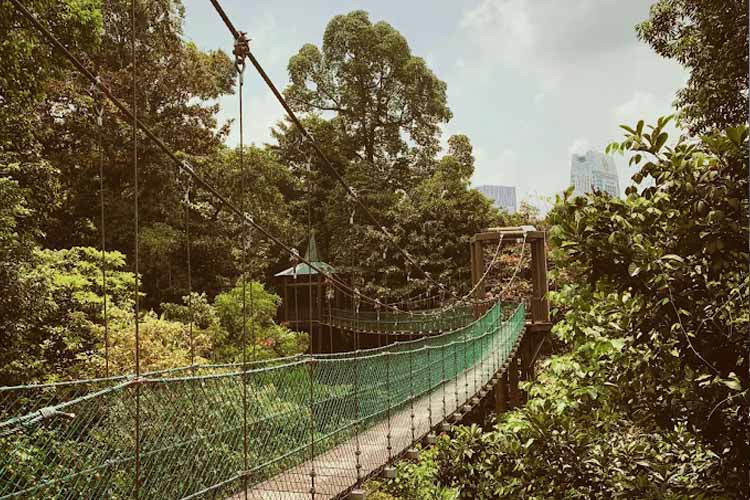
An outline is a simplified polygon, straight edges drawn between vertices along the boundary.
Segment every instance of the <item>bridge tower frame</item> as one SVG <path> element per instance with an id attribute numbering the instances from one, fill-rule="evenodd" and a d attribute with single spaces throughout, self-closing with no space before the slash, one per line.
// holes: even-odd
<path id="1" fill-rule="evenodd" d="M 484 245 L 491 243 L 497 244 L 502 236 L 502 245 L 524 243 L 531 247 L 532 296 L 530 303 L 530 314 L 526 320 L 524 337 L 517 351 L 507 365 L 496 374 L 496 382 L 493 392 L 494 412 L 499 414 L 521 403 L 521 395 L 518 389 L 518 380 L 532 380 L 535 376 L 534 365 L 542 344 L 552 327 L 548 297 L 546 232 L 529 225 L 513 227 L 493 227 L 476 234 L 470 238 L 471 272 L 472 286 L 475 287 L 474 298 L 478 303 L 485 299 L 486 285 L 482 278 L 484 274 Z M 478 309 L 477 314 L 483 312 Z"/>
<path id="2" fill-rule="evenodd" d="M 546 237 L 546 232 L 529 225 L 514 227 L 497 227 L 489 228 L 471 237 L 470 244 L 472 286 L 475 286 L 474 299 L 480 301 L 485 298 L 486 286 L 484 281 L 479 283 L 484 273 L 483 245 L 498 242 L 502 236 L 502 244 L 525 242 L 531 247 L 531 267 L 533 288 L 530 311 L 530 322 L 527 322 L 527 329 L 536 332 L 548 332 L 551 328 L 549 303 L 547 297 L 548 291 Z"/>

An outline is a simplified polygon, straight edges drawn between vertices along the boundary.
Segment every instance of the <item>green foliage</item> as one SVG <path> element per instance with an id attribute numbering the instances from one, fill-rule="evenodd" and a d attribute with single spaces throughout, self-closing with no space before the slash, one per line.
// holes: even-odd
<path id="1" fill-rule="evenodd" d="M 440 282 L 457 284 L 461 283 L 461 270 L 468 269 L 470 260 L 468 238 L 498 221 L 498 213 L 487 199 L 477 191 L 468 187 L 474 167 L 471 144 L 466 136 L 452 136 L 449 140 L 449 153 L 438 162 L 432 175 L 424 178 L 410 193 L 403 192 L 397 193 L 399 198 L 387 216 L 389 220 L 398 221 L 391 230 L 400 245 L 417 258 L 424 269 Z M 413 294 L 429 288 L 430 284 L 418 271 L 409 268 L 402 257 L 389 248 L 387 252 L 371 254 L 367 262 L 371 268 L 384 270 L 381 283 L 392 288 L 402 288 L 404 293 Z M 380 248 L 387 247 L 387 242 L 378 234 Z M 382 289 L 375 289 L 374 293 L 383 293 Z M 403 275 L 403 269 L 407 269 L 407 276 Z"/>
<path id="2" fill-rule="evenodd" d="M 387 178 L 399 172 L 395 161 L 409 151 L 404 134 L 421 148 L 437 148 L 439 133 L 439 125 L 452 117 L 446 103 L 446 85 L 429 70 L 422 58 L 413 55 L 404 37 L 390 25 L 381 21 L 373 25 L 365 11 L 354 11 L 331 19 L 324 33 L 322 49 L 307 43 L 289 62 L 289 73 L 292 84 L 285 92 L 291 103 L 298 110 L 308 112 L 335 113 L 336 126 L 340 127 L 347 140 L 347 147 L 373 168 L 379 169 Z"/>
<path id="3" fill-rule="evenodd" d="M 570 356 L 556 359 L 554 368 L 540 383 L 546 385 L 542 394 L 535 392 L 526 408 L 507 414 L 493 432 L 483 433 L 478 427 L 460 427 L 453 438 L 439 442 L 437 460 L 440 483 L 461 487 L 461 498 L 472 499 L 517 498 L 543 499 L 550 498 L 730 498 L 720 483 L 716 455 L 706 449 L 681 426 L 663 433 L 649 432 L 627 420 L 607 404 L 601 392 L 576 386 L 576 382 L 590 383 L 577 373 L 586 368 Z"/>
<path id="4" fill-rule="evenodd" d="M 464 499 L 499 498 L 744 498 L 748 496 L 748 359 L 744 347 L 750 319 L 746 306 L 750 298 L 750 279 L 747 272 L 748 210 L 747 127 L 732 128 L 694 141 L 682 137 L 670 148 L 664 130 L 668 117 L 647 128 L 642 122 L 627 130 L 625 140 L 609 149 L 630 152 L 638 169 L 623 201 L 602 193 L 573 198 L 561 197 L 548 217 L 555 262 L 564 266 L 570 281 L 550 296 L 561 317 L 553 332 L 568 345 L 569 353 L 546 360 L 538 382 L 526 385 L 530 398 L 525 406 L 502 417 L 493 432 L 483 433 L 477 428 L 459 428 L 455 436 L 439 442 L 430 474 L 439 486 L 458 487 Z M 648 176 L 654 183 L 637 187 Z"/>
<path id="5" fill-rule="evenodd" d="M 435 458 L 438 452 L 438 448 L 429 448 L 421 451 L 417 462 L 402 461 L 397 464 L 396 478 L 383 481 L 373 481 L 367 484 L 368 499 L 375 500 L 391 500 L 397 498 L 420 500 L 454 500 L 459 498 L 459 491 L 454 488 L 439 486 L 438 481 L 438 470 Z M 443 446 L 446 440 L 446 436 L 440 436 L 440 440 Z"/>
<path id="6" fill-rule="evenodd" d="M 105 375 L 107 366 L 111 375 L 134 372 L 135 329 L 133 309 L 134 274 L 124 271 L 126 257 L 118 252 L 106 252 L 103 263 L 100 250 L 87 247 L 75 247 L 67 250 L 33 250 L 15 263 L 20 267 L 12 269 L 19 282 L 9 284 L 17 300 L 2 304 L 0 339 L 4 347 L 0 355 L 0 385 L 48 381 L 77 377 L 96 377 Z M 215 361 L 220 362 L 237 360 L 242 349 L 242 323 L 241 288 L 238 284 L 232 291 L 218 295 L 213 306 L 204 293 L 183 297 L 183 304 L 162 304 L 163 316 L 147 310 L 140 319 L 141 372 Z M 261 359 L 297 354 L 306 351 L 307 334 L 291 331 L 274 323 L 273 318 L 280 299 L 264 290 L 261 284 L 252 281 L 248 287 L 248 318 L 247 322 L 248 342 L 253 331 L 257 339 L 256 349 L 248 346 L 248 352 Z M 103 318 L 104 304 L 102 262 L 107 270 L 107 300 L 108 322 Z M 14 215 L 24 215 L 23 207 L 15 204 Z M 16 219 L 0 217 L 0 222 L 10 223 Z M 0 195 L 5 194 L 4 183 L 0 182 Z M 193 313 L 191 317 L 187 303 L 191 300 Z M 107 340 L 105 346 L 105 323 Z"/>
<path id="7" fill-rule="evenodd" d="M 220 359 L 228 359 L 239 360 L 244 346 L 248 355 L 252 355 L 252 359 L 264 359 L 287 356 L 303 353 L 307 350 L 309 342 L 308 335 L 302 332 L 294 332 L 283 326 L 275 324 L 273 320 L 281 300 L 278 296 L 267 292 L 261 283 L 253 281 L 247 282 L 245 286 L 244 315 L 243 314 L 243 284 L 241 279 L 232 290 L 218 295 L 215 300 L 216 313 L 225 332 L 225 336 L 216 340 L 213 348 L 214 356 Z M 251 344 L 253 338 L 256 338 L 255 345 Z M 248 318 L 243 326 L 243 317 Z"/>
<path id="8" fill-rule="evenodd" d="M 303 232 L 298 228 L 298 221 L 304 220 L 294 212 L 295 192 L 298 182 L 287 167 L 281 164 L 275 151 L 270 148 L 263 149 L 245 146 L 244 151 L 244 172 L 240 168 L 238 149 L 222 148 L 214 155 L 207 158 L 196 158 L 195 163 L 201 170 L 206 179 L 238 207 L 242 207 L 272 233 L 280 236 L 284 242 L 294 243 Z M 206 292 L 212 297 L 221 291 L 227 290 L 236 280 L 242 268 L 241 242 L 243 233 L 250 241 L 247 247 L 246 267 L 256 277 L 270 278 L 273 272 L 278 270 L 277 261 L 284 251 L 243 224 L 229 211 L 215 207 L 211 195 L 197 189 L 192 200 L 191 227 L 192 247 L 193 287 Z M 184 254 L 182 247 L 173 260 L 180 262 L 179 256 Z M 181 284 L 185 285 L 184 275 Z"/>
<path id="9" fill-rule="evenodd" d="M 100 325 L 102 321 L 102 297 L 101 252 L 93 248 L 75 247 L 68 250 L 34 250 L 30 259 L 20 264 L 18 290 L 20 301 L 15 304 L 16 310 L 4 309 L 1 322 L 6 326 L 1 333 L 3 348 L 0 362 L 0 378 L 3 386 L 24 381 L 43 381 L 50 377 L 74 375 L 80 361 L 97 350 L 102 340 Z M 105 256 L 105 263 L 108 270 L 107 281 L 108 300 L 112 309 L 132 307 L 133 274 L 121 271 L 125 263 L 123 254 L 109 251 Z"/>
<path id="10" fill-rule="evenodd" d="M 469 263 L 468 237 L 497 221 L 497 212 L 467 185 L 475 167 L 471 143 L 464 134 L 449 137 L 447 155 L 438 159 L 440 125 L 452 117 L 446 102 L 446 87 L 419 57 L 413 55 L 404 37 L 386 22 L 371 23 L 367 12 L 356 11 L 332 18 L 327 27 L 320 48 L 308 43 L 289 61 L 290 86 L 284 91 L 295 109 L 309 114 L 303 120 L 337 170 L 379 222 L 389 229 L 399 246 L 406 249 L 431 275 L 442 282 L 459 283 L 459 271 Z M 339 269 L 355 263 L 362 292 L 380 295 L 383 300 L 427 291 L 431 283 L 415 269 L 409 269 L 404 258 L 365 214 L 355 208 L 348 196 L 300 133 L 284 121 L 275 130 L 277 158 L 294 172 L 301 182 L 295 187 L 293 206 L 296 220 L 306 221 L 309 211 L 323 255 Z M 295 241 L 302 246 L 305 238 L 299 237 Z"/>
<path id="11" fill-rule="evenodd" d="M 746 271 L 748 230 L 747 130 L 745 126 L 706 136 L 699 142 L 681 138 L 674 147 L 666 147 L 663 129 L 665 118 L 646 132 L 641 124 L 628 131 L 625 141 L 611 148 L 634 152 L 632 163 L 642 165 L 633 178 L 636 184 L 649 175 L 656 185 L 642 189 L 629 186 L 627 199 L 622 201 L 600 197 L 579 198 L 568 204 L 560 204 L 551 217 L 556 226 L 552 237 L 562 250 L 560 256 L 579 270 L 578 281 L 587 281 L 598 291 L 609 289 L 624 299 L 631 296 L 640 303 L 633 308 L 627 343 L 628 360 L 611 380 L 619 387 L 619 394 L 635 419 L 652 417 L 658 425 L 667 426 L 684 423 L 720 456 L 728 477 L 740 479 L 740 470 L 747 468 L 748 445 L 742 403 L 747 396 L 748 359 L 742 348 L 749 320 L 745 306 L 750 296 L 750 279 Z"/>
<path id="12" fill-rule="evenodd" d="M 40 124 L 39 116 L 30 111 L 46 97 L 48 90 L 46 86 L 49 79 L 62 77 L 66 72 L 65 65 L 59 65 L 59 56 L 16 11 L 9 1 L 0 4 L 0 58 L 3 62 L 3 70 L 0 74 L 0 93 L 3 105 L 0 109 L 0 151 L 17 151 L 32 155 L 36 146 L 34 136 Z M 102 30 L 102 18 L 99 0 L 60 0 L 50 1 L 34 0 L 24 2 L 25 6 L 35 14 L 45 19 L 45 23 L 56 33 L 62 43 L 71 50 L 91 50 L 98 43 Z"/>
<path id="13" fill-rule="evenodd" d="M 651 7 L 649 19 L 636 27 L 639 38 L 649 44 L 658 54 L 676 61 L 689 69 L 691 74 L 686 87 L 678 92 L 676 104 L 680 109 L 685 122 L 693 133 L 705 133 L 716 127 L 721 129 L 745 123 L 748 117 L 748 16 L 749 8 L 747 0 L 657 0 Z"/>

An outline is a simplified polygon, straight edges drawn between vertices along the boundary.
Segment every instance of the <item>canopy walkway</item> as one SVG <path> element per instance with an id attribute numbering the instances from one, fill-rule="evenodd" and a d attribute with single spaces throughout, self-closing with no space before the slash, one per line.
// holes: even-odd
<path id="1" fill-rule="evenodd" d="M 120 377 L 29 386 L 0 388 L 0 498 L 129 498 L 150 499 L 193 498 L 330 498 L 342 495 L 411 446 L 432 429 L 456 413 L 461 413 L 513 356 L 524 330 L 524 307 L 520 304 L 505 317 L 498 303 L 477 320 L 461 328 L 371 350 L 263 361 L 243 366 L 234 364 L 197 366 L 144 374 L 140 378 Z M 132 411 L 136 394 L 140 397 L 141 412 Z"/>
<path id="2" fill-rule="evenodd" d="M 428 291 L 403 301 L 386 290 L 390 303 L 362 294 L 356 286 L 354 257 L 346 280 L 308 248 L 305 258 L 295 248 L 213 184 L 180 153 L 166 144 L 139 113 L 136 2 L 131 0 L 131 72 L 134 99 L 128 106 L 99 74 L 67 46 L 20 0 L 9 0 L 16 13 L 92 85 L 95 95 L 132 124 L 134 202 L 133 375 L 0 388 L 0 498 L 47 499 L 332 498 L 346 494 L 403 452 L 412 455 L 415 444 L 431 430 L 470 411 L 496 380 L 495 396 L 503 400 L 505 379 L 514 394 L 519 371 L 517 351 L 526 327 L 524 305 L 509 307 L 496 303 L 475 319 L 494 300 L 485 298 L 486 278 L 497 261 L 504 239 L 532 245 L 532 289 L 530 333 L 549 330 L 544 233 L 531 227 L 495 228 L 471 238 L 472 287 L 465 296 L 433 277 L 390 231 L 325 154 L 251 52 L 247 35 L 237 30 L 217 0 L 210 1 L 233 37 L 239 104 L 239 168 L 243 201 L 248 194 L 243 149 L 243 77 L 247 62 L 255 68 L 329 174 L 345 192 L 351 209 L 349 223 L 354 230 L 355 215 L 377 230 L 403 263 L 407 282 L 411 271 L 417 272 Z M 306 323 L 310 339 L 322 347 L 322 325 L 328 325 L 330 353 L 248 362 L 246 345 L 255 345 L 254 329 L 242 327 L 242 363 L 196 365 L 142 373 L 139 327 L 141 319 L 138 132 L 175 167 L 175 181 L 184 187 L 187 289 L 192 294 L 190 220 L 200 215 L 191 202 L 191 192 L 199 190 L 207 196 L 207 205 L 225 211 L 237 220 L 242 274 L 246 273 L 249 234 L 273 244 L 293 259 L 293 267 L 276 275 L 284 281 L 283 320 L 297 329 Z M 107 282 L 104 187 L 100 188 L 103 309 L 105 354 L 108 346 Z M 356 339 L 356 350 L 334 353 L 333 327 Z M 253 302 L 245 304 L 246 282 L 242 279 L 242 325 L 253 316 Z M 372 333 L 381 347 L 361 350 L 360 333 Z M 484 268 L 483 243 L 498 241 L 491 263 Z M 194 347 L 192 300 L 188 300 L 190 347 Z M 420 313 L 410 310 L 417 304 L 444 307 Z M 104 179 L 104 149 L 99 147 L 100 179 Z M 308 197 L 308 235 L 313 236 Z M 293 289 L 294 300 L 287 300 L 287 285 Z M 510 281 L 517 275 L 523 261 L 522 255 Z M 332 309 L 350 303 L 352 311 Z M 99 127 L 106 107 L 99 107 Z M 306 275 L 306 286 L 296 276 Z M 389 342 L 407 336 L 409 341 Z"/>

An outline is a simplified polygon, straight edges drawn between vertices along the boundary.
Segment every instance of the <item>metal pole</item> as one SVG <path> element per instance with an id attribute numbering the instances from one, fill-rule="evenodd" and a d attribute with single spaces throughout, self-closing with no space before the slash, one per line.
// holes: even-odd
<path id="1" fill-rule="evenodd" d="M 467 370 L 468 370 L 468 351 L 466 330 L 464 330 L 463 341 L 464 363 L 463 370 L 464 376 L 465 398 L 465 402 L 469 402 L 469 382 Z"/>
<path id="2" fill-rule="evenodd" d="M 133 147 L 132 156 L 134 175 L 134 211 L 135 239 L 134 246 L 135 274 L 134 278 L 135 346 L 135 372 L 136 380 L 140 380 L 140 342 L 139 319 L 140 308 L 139 291 L 139 243 L 140 239 L 138 165 L 138 141 L 137 132 L 138 118 L 137 95 L 138 88 L 137 82 L 136 23 L 136 0 L 131 0 L 131 45 L 132 67 L 132 96 L 133 104 L 132 137 Z M 136 500 L 140 498 L 141 478 L 141 405 L 140 390 L 141 384 L 137 383 L 135 387 L 135 448 L 134 452 L 135 482 L 134 496 Z"/>
<path id="3" fill-rule="evenodd" d="M 315 359 L 311 356 L 309 360 L 309 400 L 310 422 L 310 458 L 311 468 L 309 473 L 311 486 L 310 489 L 311 498 L 314 500 L 316 495 L 315 480 L 316 474 L 314 457 L 315 459 L 315 419 L 314 396 L 314 377 Z"/>
<path id="4" fill-rule="evenodd" d="M 356 462 L 356 486 L 359 487 L 361 480 L 361 462 L 360 458 L 361 454 L 360 440 L 359 436 L 360 432 L 360 425 L 361 413 L 359 387 L 359 357 L 360 355 L 358 347 L 355 353 L 354 379 L 356 411 L 355 429 L 356 439 L 356 448 L 355 452 Z M 358 337 L 359 333 L 355 333 L 357 340 L 357 344 L 359 344 Z"/>
<path id="5" fill-rule="evenodd" d="M 432 375 L 431 352 L 431 347 L 428 345 L 426 345 L 427 353 L 428 379 L 428 421 L 429 429 L 432 430 L 432 400 L 431 396 L 433 387 L 432 384 Z"/>
<path id="6" fill-rule="evenodd" d="M 478 390 L 477 383 L 477 343 L 479 339 L 474 335 L 472 335 L 472 350 L 473 354 L 472 358 L 472 368 L 474 387 L 474 394 L 476 394 Z"/>
<path id="7" fill-rule="evenodd" d="M 385 351 L 386 375 L 386 396 L 387 432 L 386 436 L 387 444 L 387 463 L 383 470 L 383 476 L 387 479 L 392 479 L 396 477 L 396 468 L 391 463 L 393 459 L 392 450 L 392 443 L 391 402 L 392 397 L 391 388 L 391 354 L 390 348 Z"/>
<path id="8" fill-rule="evenodd" d="M 386 359 L 386 384 L 387 410 L 387 444 L 388 462 L 390 463 L 392 459 L 392 444 L 391 439 L 392 439 L 391 416 L 391 399 L 390 376 L 391 352 L 387 350 L 385 355 Z"/>
<path id="9" fill-rule="evenodd" d="M 414 390 L 413 357 L 414 350 L 410 348 L 409 355 L 409 375 L 410 397 L 410 408 L 411 444 L 406 453 L 406 458 L 412 460 L 416 459 L 418 455 L 415 447 L 416 435 L 414 405 Z"/>
<path id="10" fill-rule="evenodd" d="M 459 404 L 458 373 L 459 373 L 458 366 L 458 354 L 457 356 L 458 343 L 454 341 L 452 344 L 453 345 L 454 363 L 454 388 L 455 408 L 456 412 L 459 408 Z"/>
<path id="11" fill-rule="evenodd" d="M 441 374 L 442 396 L 442 420 L 445 421 L 446 417 L 446 391 L 445 387 L 446 383 L 445 360 L 445 346 L 441 346 Z"/>

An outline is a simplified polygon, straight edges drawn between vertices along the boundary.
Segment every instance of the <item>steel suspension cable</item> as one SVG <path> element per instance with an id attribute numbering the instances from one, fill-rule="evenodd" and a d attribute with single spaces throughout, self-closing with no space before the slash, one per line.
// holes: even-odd
<path id="1" fill-rule="evenodd" d="M 140 379 L 140 341 L 139 318 L 140 309 L 139 290 L 140 277 L 139 272 L 139 195 L 138 172 L 138 111 L 137 102 L 138 98 L 136 37 L 136 0 L 131 0 L 131 54 L 132 60 L 131 64 L 132 90 L 132 130 L 133 152 L 132 158 L 133 164 L 134 192 L 134 213 L 135 239 L 134 243 L 135 275 L 134 291 L 135 331 L 135 371 L 136 379 Z M 141 384 L 135 384 L 135 401 L 136 405 L 135 416 L 135 496 L 136 500 L 140 498 L 141 476 L 141 432 L 140 423 L 141 413 L 140 388 Z"/>
<path id="2" fill-rule="evenodd" d="M 456 299 L 454 303 L 449 306 L 441 307 L 439 311 L 428 312 L 423 314 L 428 315 L 432 314 L 437 315 L 463 304 L 472 305 L 485 305 L 493 301 L 491 300 L 472 300 L 471 297 L 478 288 L 486 279 L 489 273 L 496 264 L 499 257 L 503 241 L 503 235 L 501 234 L 495 249 L 492 260 L 486 267 L 482 275 L 479 279 L 466 294 Z M 385 306 L 393 309 L 392 303 L 385 304 L 376 299 L 377 303 L 376 306 Z M 510 282 L 504 289 L 505 290 L 509 287 L 518 271 L 517 267 Z M 525 247 L 527 237 L 524 232 L 522 247 Z M 408 315 L 411 312 L 405 311 Z M 401 311 L 397 307 L 396 310 Z M 341 292 L 346 293 L 346 291 Z"/>
<path id="3" fill-rule="evenodd" d="M 189 319 L 188 323 L 190 348 L 190 363 L 194 374 L 195 372 L 195 360 L 194 323 L 194 314 L 192 280 L 191 249 L 190 216 L 190 185 L 191 181 L 188 177 L 185 189 L 185 194 L 184 198 L 185 212 L 186 250 L 186 261 L 188 289 L 188 309 Z"/>
<path id="4" fill-rule="evenodd" d="M 108 293 L 107 280 L 106 239 L 105 226 L 105 207 L 104 174 L 103 159 L 104 155 L 103 146 L 103 118 L 104 106 L 102 101 L 97 107 L 97 114 L 96 121 L 98 129 L 98 154 L 100 217 L 101 255 L 102 291 L 103 298 L 102 305 L 102 310 L 104 326 L 105 377 L 109 378 L 110 374 L 109 343 Z"/>
<path id="5" fill-rule="evenodd" d="M 361 477 L 361 455 L 360 432 L 361 407 L 359 389 L 359 369 L 360 347 L 360 335 L 358 329 L 354 331 L 355 341 L 354 376 L 355 416 L 355 451 L 356 487 L 360 487 Z M 350 246 L 351 266 L 350 270 L 351 288 L 356 291 L 354 270 L 356 262 L 354 239 L 355 238 L 354 231 L 355 209 L 352 209 L 350 217 Z M 355 325 L 359 325 L 359 300 L 353 296 L 353 303 L 355 315 Z"/>
<path id="6" fill-rule="evenodd" d="M 246 372 L 247 368 L 247 325 L 248 319 L 247 302 L 247 256 L 248 244 L 246 231 L 247 227 L 243 224 L 240 236 L 242 249 L 241 254 L 242 309 L 242 398 L 243 418 L 242 422 L 243 464 L 242 483 L 244 500 L 248 500 L 248 475 L 250 470 L 249 461 L 248 422 L 248 401 L 247 378 Z M 236 53 L 244 49 L 238 43 L 235 47 L 235 63 L 238 75 L 239 112 L 239 159 L 241 192 L 240 209 L 245 213 L 246 193 L 246 174 L 244 164 L 244 114 L 243 105 L 245 60 Z M 253 337 L 253 361 L 254 359 L 255 340 Z M 251 284 L 251 302 L 253 293 Z"/>
<path id="7" fill-rule="evenodd" d="M 311 499 L 315 500 L 316 491 L 315 444 L 315 420 L 314 395 L 314 383 L 315 367 L 313 358 L 315 337 L 314 333 L 313 312 L 312 270 L 308 268 L 308 326 L 311 358 L 309 367 L 310 407 L 310 489 Z M 312 206 L 313 200 L 312 163 L 308 163 L 307 190 L 308 199 L 307 208 L 307 221 L 308 243 L 307 254 L 312 262 L 313 256 L 310 246 L 314 237 L 312 225 Z M 322 328 L 319 323 L 318 341 L 322 332 Z M 322 340 L 320 343 L 322 352 Z"/>

